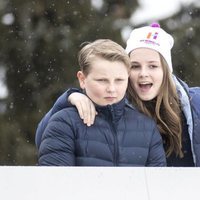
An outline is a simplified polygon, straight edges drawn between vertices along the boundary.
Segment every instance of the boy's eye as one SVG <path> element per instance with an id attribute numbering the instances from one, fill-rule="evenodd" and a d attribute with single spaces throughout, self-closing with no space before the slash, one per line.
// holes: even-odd
<path id="1" fill-rule="evenodd" d="M 106 82 L 106 79 L 97 79 L 98 82 Z"/>
<path id="2" fill-rule="evenodd" d="M 124 79 L 123 79 L 119 78 L 115 80 L 118 82 L 124 81 Z"/>

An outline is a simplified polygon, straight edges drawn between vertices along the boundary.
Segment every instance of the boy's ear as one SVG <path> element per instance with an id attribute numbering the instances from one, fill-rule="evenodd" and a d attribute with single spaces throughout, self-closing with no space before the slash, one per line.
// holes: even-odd
<path id="1" fill-rule="evenodd" d="M 77 73 L 77 77 L 79 81 L 79 84 L 82 89 L 85 89 L 85 78 L 86 78 L 83 72 L 82 71 L 78 71 Z"/>

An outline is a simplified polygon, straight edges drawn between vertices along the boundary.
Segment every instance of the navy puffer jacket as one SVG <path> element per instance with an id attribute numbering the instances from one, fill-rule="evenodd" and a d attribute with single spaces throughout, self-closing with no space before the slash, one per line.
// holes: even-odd
<path id="1" fill-rule="evenodd" d="M 175 76 L 173 76 L 173 78 L 175 82 L 179 96 L 181 104 L 181 109 L 182 109 L 186 119 L 188 128 L 188 131 L 191 143 L 191 147 L 193 156 L 193 161 L 194 159 L 195 166 L 200 167 L 200 87 L 189 87 L 186 83 Z"/>
<path id="2" fill-rule="evenodd" d="M 122 101 L 116 104 L 103 107 L 97 107 L 98 114 L 93 125 L 89 127 L 83 123 L 78 114 L 76 108 L 72 107 L 63 109 L 55 114 L 51 117 L 43 134 L 41 144 L 39 150 L 39 165 L 52 166 L 166 166 L 166 160 L 161 137 L 153 120 L 142 114 L 132 107 L 123 99 Z"/>

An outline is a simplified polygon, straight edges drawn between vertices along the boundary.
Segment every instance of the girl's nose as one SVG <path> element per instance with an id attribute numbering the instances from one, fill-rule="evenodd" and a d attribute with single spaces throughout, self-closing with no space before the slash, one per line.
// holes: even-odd
<path id="1" fill-rule="evenodd" d="M 142 67 L 139 74 L 141 77 L 145 77 L 149 75 L 148 72 L 148 70 L 144 67 Z"/>

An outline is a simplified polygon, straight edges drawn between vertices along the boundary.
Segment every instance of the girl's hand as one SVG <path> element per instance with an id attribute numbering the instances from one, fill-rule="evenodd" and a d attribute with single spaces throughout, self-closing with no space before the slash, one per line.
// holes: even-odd
<path id="1" fill-rule="evenodd" d="M 75 92 L 69 95 L 71 96 L 68 97 L 68 101 L 77 108 L 80 118 L 83 119 L 83 122 L 88 125 L 86 126 L 90 126 L 94 123 L 95 117 L 97 113 L 94 105 L 92 101 L 85 95 L 81 93 Z"/>

